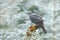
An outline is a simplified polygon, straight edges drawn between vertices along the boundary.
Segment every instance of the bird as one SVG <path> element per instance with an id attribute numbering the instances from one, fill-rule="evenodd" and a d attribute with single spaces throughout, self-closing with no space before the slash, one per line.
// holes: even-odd
<path id="1" fill-rule="evenodd" d="M 43 28 L 41 29 L 45 32 L 43 33 L 47 33 L 46 29 L 44 27 L 44 22 L 43 24 L 44 20 L 42 19 L 43 18 L 38 15 L 34 15 L 30 12 L 26 13 L 28 14 L 30 19 L 32 23 L 36 24 L 38 27 L 39 28 Z"/>

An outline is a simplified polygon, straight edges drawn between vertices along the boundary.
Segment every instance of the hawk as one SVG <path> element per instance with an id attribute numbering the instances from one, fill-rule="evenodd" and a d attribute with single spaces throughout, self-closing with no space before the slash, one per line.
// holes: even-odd
<path id="1" fill-rule="evenodd" d="M 30 19 L 32 23 L 36 24 L 38 27 L 38 28 L 42 28 L 42 30 L 46 33 L 47 33 L 46 28 L 45 30 L 43 20 L 40 16 L 36 15 L 32 15 L 32 13 L 28 13 Z"/>

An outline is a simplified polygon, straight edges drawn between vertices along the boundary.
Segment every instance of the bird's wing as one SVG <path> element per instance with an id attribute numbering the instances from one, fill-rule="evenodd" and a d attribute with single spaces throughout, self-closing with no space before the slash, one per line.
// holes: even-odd
<path id="1" fill-rule="evenodd" d="M 43 23 L 43 19 L 37 15 L 32 15 L 31 14 L 30 19 L 33 23 L 38 24 Z"/>
<path id="2" fill-rule="evenodd" d="M 42 16 L 36 15 L 34 15 L 34 16 L 43 21 L 45 21 L 40 17 Z"/>

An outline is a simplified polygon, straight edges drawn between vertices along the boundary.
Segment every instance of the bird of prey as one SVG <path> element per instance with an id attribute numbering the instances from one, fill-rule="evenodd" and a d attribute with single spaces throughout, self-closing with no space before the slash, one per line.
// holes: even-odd
<path id="1" fill-rule="evenodd" d="M 45 32 L 43 33 L 47 33 L 46 29 L 44 27 L 43 20 L 40 16 L 36 15 L 32 15 L 31 13 L 28 13 L 30 19 L 32 23 L 33 23 L 39 26 L 37 27 L 39 28 L 43 28 L 41 29 Z"/>

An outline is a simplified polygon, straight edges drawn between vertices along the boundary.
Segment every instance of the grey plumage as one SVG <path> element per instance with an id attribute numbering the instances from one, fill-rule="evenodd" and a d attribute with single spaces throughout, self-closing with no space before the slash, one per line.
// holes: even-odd
<path id="1" fill-rule="evenodd" d="M 39 26 L 39 28 L 42 28 L 45 33 L 47 33 L 46 29 L 44 27 L 43 19 L 39 16 L 38 15 L 34 15 L 30 14 L 30 18 L 31 22 L 32 22 Z"/>

